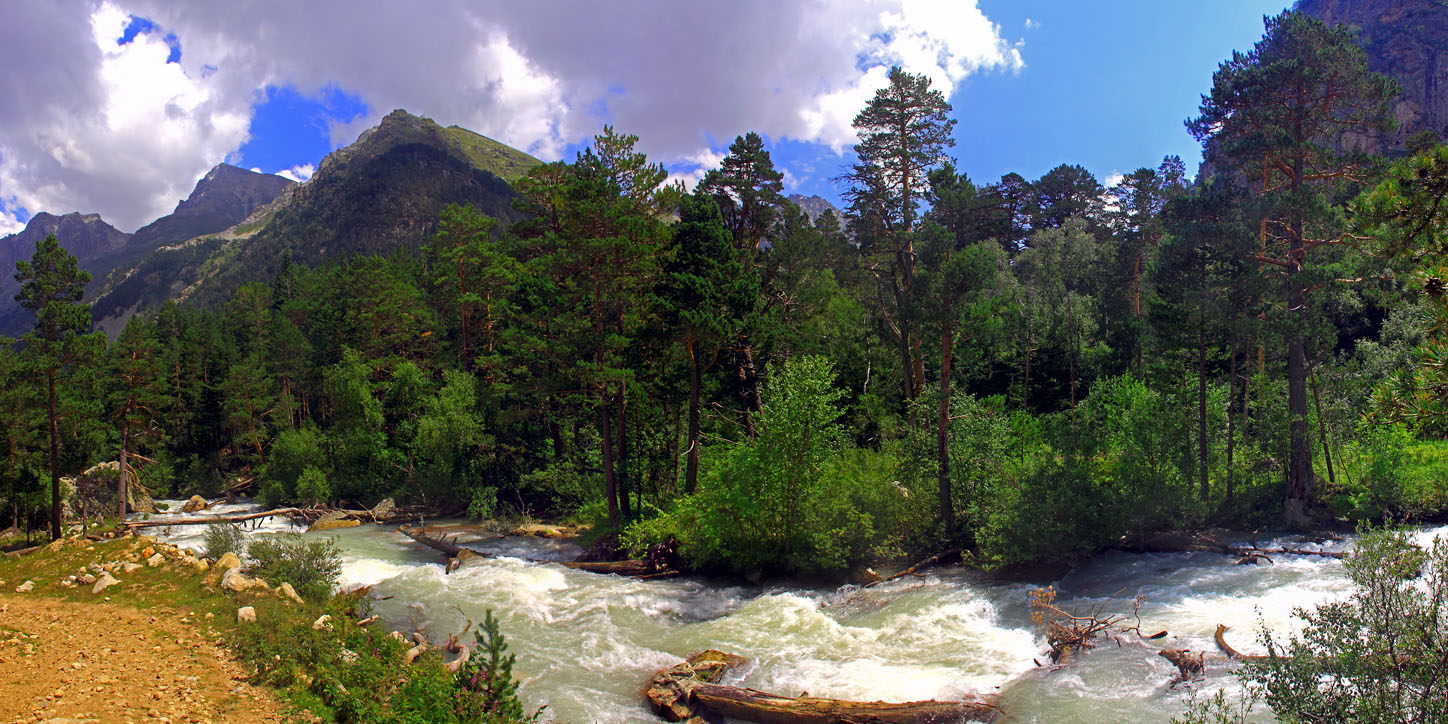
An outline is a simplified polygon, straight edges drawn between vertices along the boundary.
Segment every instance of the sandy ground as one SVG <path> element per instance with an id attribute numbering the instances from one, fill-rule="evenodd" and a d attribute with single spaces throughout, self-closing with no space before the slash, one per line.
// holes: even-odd
<path id="1" fill-rule="evenodd" d="M 144 724 L 194 722 L 282 722 L 281 708 L 269 692 L 245 683 L 242 666 L 205 634 L 206 620 L 194 620 L 168 610 L 143 611 L 100 602 L 76 603 L 26 594 L 0 594 L 0 722 L 49 722 L 53 724 Z"/>

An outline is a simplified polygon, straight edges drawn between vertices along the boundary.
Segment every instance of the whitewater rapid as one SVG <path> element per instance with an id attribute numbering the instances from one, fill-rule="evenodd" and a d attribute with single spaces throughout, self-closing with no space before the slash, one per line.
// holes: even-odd
<path id="1" fill-rule="evenodd" d="M 1272 565 L 1238 566 L 1220 554 L 1106 554 L 1052 581 L 1000 581 L 975 572 L 944 570 L 872 587 L 740 586 L 689 578 L 646 581 L 577 571 L 540 561 L 571 559 L 579 551 L 569 544 L 534 538 L 461 537 L 462 545 L 495 555 L 447 575 L 437 554 L 385 526 L 366 525 L 322 533 L 335 539 L 344 555 L 341 588 L 373 584 L 374 609 L 389 626 L 407 632 L 417 625 L 436 641 L 493 610 L 516 656 L 521 697 L 532 707 L 548 705 L 547 718 L 567 722 L 632 723 L 657 722 L 641 702 L 640 691 L 651 674 L 702 648 L 714 648 L 743 655 L 750 661 L 725 682 L 777 693 L 863 700 L 967 699 L 994 694 L 1012 722 L 1165 722 L 1184 709 L 1190 697 L 1240 691 L 1229 662 L 1215 655 L 1213 635 L 1219 622 L 1232 626 L 1232 644 L 1247 653 L 1260 652 L 1256 634 L 1263 626 L 1284 634 L 1300 625 L 1292 613 L 1343 596 L 1350 588 L 1339 560 L 1281 555 Z M 1109 639 L 1060 668 L 1047 666 L 1045 642 L 1032 625 L 1027 604 L 1029 591 L 1044 585 L 1055 586 L 1058 606 L 1073 611 L 1131 615 L 1133 597 L 1142 596 L 1141 629 L 1149 633 L 1166 630 L 1167 638 L 1149 643 Z M 1159 647 L 1208 651 L 1207 679 L 1190 685 L 1169 687 L 1177 669 L 1154 653 Z M 172 541 L 199 548 L 203 530 L 197 526 L 160 529 Z M 269 519 L 247 535 L 267 535 L 294 529 L 286 520 Z M 220 506 L 213 514 L 244 510 L 247 506 Z M 1339 551 L 1346 543 L 1327 543 L 1315 547 Z"/>

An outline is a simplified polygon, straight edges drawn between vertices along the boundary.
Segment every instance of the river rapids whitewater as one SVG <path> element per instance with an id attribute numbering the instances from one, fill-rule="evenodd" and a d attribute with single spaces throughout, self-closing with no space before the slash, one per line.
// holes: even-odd
<path id="1" fill-rule="evenodd" d="M 521 699 L 529 709 L 547 704 L 544 718 L 572 724 L 657 723 L 642 701 L 641 690 L 652 674 L 701 649 L 714 648 L 748 657 L 749 663 L 723 682 L 789 696 L 895 701 L 995 697 L 1010 723 L 1166 722 L 1183 711 L 1191 698 L 1241 692 L 1230 663 L 1216 653 L 1213 637 L 1217 623 L 1232 626 L 1231 643 L 1245 653 L 1263 653 L 1256 636 L 1263 626 L 1284 635 L 1300 625 L 1292 612 L 1344 596 L 1350 587 L 1339 560 L 1314 556 L 1274 556 L 1275 564 L 1238 566 L 1220 553 L 1106 554 L 1052 581 L 1003 581 L 974 572 L 945 569 L 868 588 L 724 585 L 690 577 L 647 581 L 571 570 L 545 561 L 571 560 L 580 551 L 572 544 L 539 538 L 460 538 L 462 546 L 496 555 L 446 575 L 439 555 L 386 526 L 368 525 L 313 534 L 334 537 L 344 557 L 340 588 L 373 585 L 373 609 L 390 627 L 410 634 L 414 620 L 436 642 L 492 609 L 516 657 Z M 1027 593 L 1044 584 L 1057 588 L 1057 605 L 1068 611 L 1131 615 L 1132 598 L 1142 595 L 1141 627 L 1144 632 L 1168 631 L 1166 639 L 1143 643 L 1098 639 L 1098 648 L 1074 656 L 1068 666 L 1040 668 L 1032 659 L 1049 664 L 1044 641 L 1031 624 Z M 1169 688 L 1177 669 L 1154 652 L 1157 647 L 1208 651 L 1206 680 Z M 149 531 L 175 543 L 200 549 L 204 526 L 179 526 Z M 264 536 L 295 529 L 287 520 L 273 517 L 246 535 Z M 205 513 L 219 515 L 250 511 L 253 506 L 220 504 Z M 1340 550 L 1351 542 L 1315 545 L 1291 538 L 1295 547 Z M 1421 531 L 1425 542 L 1448 528 Z"/>

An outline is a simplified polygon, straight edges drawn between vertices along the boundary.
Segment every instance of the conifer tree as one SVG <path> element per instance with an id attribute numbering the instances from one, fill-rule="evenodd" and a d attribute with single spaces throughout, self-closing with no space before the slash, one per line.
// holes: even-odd
<path id="1" fill-rule="evenodd" d="M 913 237 L 919 204 L 927 189 L 927 173 L 946 161 L 946 149 L 955 145 L 950 133 L 956 121 L 947 117 L 952 108 L 940 91 L 931 89 L 929 77 L 907 73 L 897 66 L 889 71 L 889 85 L 882 87 L 852 122 L 861 140 L 854 148 L 858 161 L 842 179 L 850 184 L 844 195 L 849 202 L 853 228 L 861 248 L 880 260 L 871 266 L 879 287 L 880 312 L 893 336 L 900 355 L 905 399 L 915 399 L 924 380 L 918 321 L 907 318 L 917 260 Z"/>
<path id="2" fill-rule="evenodd" d="M 1388 103 L 1398 90 L 1394 81 L 1368 70 L 1366 55 L 1347 26 L 1332 27 L 1299 11 L 1291 11 L 1265 19 L 1266 33 L 1249 53 L 1236 52 L 1218 68 L 1210 94 L 1203 96 L 1199 114 L 1187 127 L 1204 144 L 1208 159 L 1245 179 L 1262 198 L 1264 209 L 1259 229 L 1260 247 L 1252 258 L 1279 279 L 1287 365 L 1290 448 L 1284 498 L 1284 516 L 1291 526 L 1311 526 L 1315 485 L 1308 425 L 1307 296 L 1336 277 L 1320 258 L 1348 240 L 1332 220 L 1327 193 L 1333 187 L 1362 179 L 1363 160 L 1345 149 L 1343 134 L 1389 127 Z"/>
<path id="3" fill-rule="evenodd" d="M 35 316 L 35 328 L 24 336 L 26 363 L 45 382 L 49 433 L 49 464 L 51 479 L 51 536 L 60 538 L 62 518 L 59 460 L 60 416 L 57 405 L 57 386 L 65 383 L 79 367 L 91 362 L 103 344 L 101 333 L 87 333 L 91 323 L 89 305 L 83 303 L 84 288 L 90 280 L 90 273 L 80 269 L 76 257 L 63 248 L 52 233 L 37 243 L 32 260 L 17 260 L 15 278 L 23 287 L 16 297 L 21 306 Z"/>

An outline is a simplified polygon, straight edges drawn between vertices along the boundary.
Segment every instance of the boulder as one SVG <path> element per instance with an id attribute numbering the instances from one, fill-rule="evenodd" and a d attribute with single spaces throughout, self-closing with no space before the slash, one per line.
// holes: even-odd
<path id="1" fill-rule="evenodd" d="M 95 583 L 92 589 L 92 594 L 98 594 L 112 586 L 121 582 L 108 573 L 103 573 L 99 579 Z"/>
<path id="2" fill-rule="evenodd" d="M 153 568 L 162 565 L 164 562 L 164 557 L 159 553 L 154 553 L 146 559 L 146 565 Z"/>
<path id="3" fill-rule="evenodd" d="M 210 568 L 219 575 L 223 575 L 229 570 L 241 567 L 241 562 L 236 554 L 232 552 L 227 552 L 222 555 Z"/>
<path id="4" fill-rule="evenodd" d="M 356 527 L 361 525 L 360 521 L 353 519 L 328 520 L 324 518 L 316 521 L 308 527 L 307 532 L 313 532 L 344 528 Z"/>
<path id="5" fill-rule="evenodd" d="M 140 563 L 130 562 L 122 563 L 122 573 L 129 574 L 143 567 Z"/>
<path id="6" fill-rule="evenodd" d="M 87 585 L 93 585 L 98 579 L 93 574 L 86 573 L 77 577 L 77 582 Z"/>
<path id="7" fill-rule="evenodd" d="M 245 606 L 237 609 L 237 623 L 252 623 L 256 622 L 256 612 L 253 606 Z"/>
<path id="8" fill-rule="evenodd" d="M 279 596 L 286 598 L 296 603 L 302 603 L 303 601 L 293 587 L 289 582 L 283 582 L 277 590 Z"/>
<path id="9" fill-rule="evenodd" d="M 30 580 L 27 580 L 15 589 L 17 593 L 28 593 L 34 590 L 34 582 Z"/>
<path id="10" fill-rule="evenodd" d="M 569 533 L 559 526 L 532 523 L 519 526 L 514 529 L 508 534 L 514 536 L 529 536 L 552 539 L 560 539 L 568 537 Z"/>
<path id="11" fill-rule="evenodd" d="M 206 560 L 188 556 L 182 559 L 182 562 L 193 569 L 198 573 L 203 574 L 207 572 L 210 566 Z"/>
<path id="12" fill-rule="evenodd" d="M 198 495 L 192 495 L 183 506 L 182 512 L 188 513 L 192 513 L 206 510 L 210 505 L 205 499 Z"/>
<path id="13" fill-rule="evenodd" d="M 230 569 L 221 578 L 220 585 L 225 590 L 236 592 L 243 592 L 255 589 L 267 590 L 268 586 L 264 581 L 243 575 L 239 569 Z"/>
<path id="14" fill-rule="evenodd" d="M 326 630 L 331 630 L 332 626 L 330 622 L 331 616 L 326 613 L 315 620 L 312 625 L 312 629 L 315 631 Z"/>

